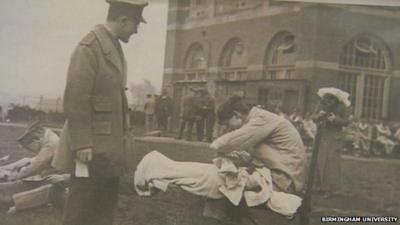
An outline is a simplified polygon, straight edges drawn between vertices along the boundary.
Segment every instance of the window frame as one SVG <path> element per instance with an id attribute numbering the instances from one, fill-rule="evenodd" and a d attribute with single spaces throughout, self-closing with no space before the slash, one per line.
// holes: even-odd
<path id="1" fill-rule="evenodd" d="M 270 41 L 267 48 L 265 52 L 264 58 L 263 79 L 266 80 L 290 80 L 295 79 L 296 68 L 297 52 L 298 51 L 296 41 L 296 37 L 293 33 L 286 31 L 281 31 L 274 35 Z M 275 54 L 278 54 L 277 50 L 282 44 L 285 38 L 293 36 L 293 42 L 292 47 L 295 49 L 292 53 L 294 58 L 292 63 L 285 64 L 283 63 L 280 64 L 277 60 L 276 64 L 272 62 L 272 58 L 276 57 Z M 281 71 L 281 75 L 275 75 Z"/>
<path id="2" fill-rule="evenodd" d="M 391 66 L 392 60 L 390 56 L 390 53 L 384 42 L 380 39 L 371 35 L 358 35 L 358 36 L 345 44 L 341 53 L 339 60 L 339 80 L 345 75 L 352 74 L 357 78 L 353 88 L 355 89 L 352 103 L 354 108 L 354 116 L 375 120 L 389 117 L 388 116 L 389 94 L 390 81 L 392 75 Z M 362 38 L 370 39 L 372 43 L 378 45 L 378 51 L 384 61 L 385 68 L 376 68 L 368 65 L 364 67 L 359 65 L 356 58 L 357 56 L 354 51 L 356 51 L 355 43 Z M 371 76 L 377 82 L 382 82 L 380 83 L 374 83 L 370 90 L 367 90 L 368 87 L 367 80 Z M 342 63 L 349 60 L 349 57 L 345 54 L 350 54 L 352 65 L 348 63 Z M 380 109 L 373 109 L 370 105 L 373 104 L 377 104 Z M 338 80 L 338 86 L 346 91 L 350 91 L 343 87 L 343 86 Z M 381 95 L 377 97 L 373 96 L 373 93 Z M 370 62 L 374 60 L 371 55 Z"/>

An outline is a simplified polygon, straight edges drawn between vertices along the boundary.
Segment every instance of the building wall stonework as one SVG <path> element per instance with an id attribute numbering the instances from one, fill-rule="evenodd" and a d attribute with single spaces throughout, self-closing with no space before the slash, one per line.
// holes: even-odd
<path id="1" fill-rule="evenodd" d="M 215 16 L 216 23 L 201 26 L 201 21 L 191 28 L 184 27 L 168 30 L 165 73 L 169 78 L 165 80 L 164 85 L 175 86 L 177 81 L 185 79 L 186 70 L 183 64 L 188 49 L 194 43 L 199 43 L 203 48 L 207 66 L 204 71 L 207 75 L 206 81 L 214 80 L 217 98 L 217 102 L 221 102 L 226 97 L 230 89 L 244 89 L 251 104 L 259 104 L 259 91 L 263 85 L 266 87 L 277 82 L 265 79 L 264 63 L 268 48 L 275 36 L 285 31 L 293 34 L 295 38 L 296 58 L 294 65 L 295 74 L 291 77 L 294 81 L 276 81 L 290 91 L 290 87 L 299 80 L 303 83 L 298 100 L 291 108 L 302 105 L 302 111 L 313 111 L 318 101 L 316 94 L 318 88 L 329 86 L 338 86 L 339 67 L 339 59 L 345 45 L 361 34 L 367 34 L 379 38 L 387 46 L 391 60 L 390 69 L 394 77 L 390 78 L 388 106 L 387 118 L 400 121 L 400 115 L 396 109 L 400 105 L 395 99 L 399 83 L 400 59 L 399 55 L 400 49 L 400 32 L 396 32 L 396 25 L 400 21 L 400 17 L 393 13 L 389 16 L 385 16 L 384 10 L 372 14 L 367 10 L 354 10 L 350 7 L 342 7 L 319 5 L 313 5 L 301 6 L 294 10 L 293 4 L 289 4 L 290 10 L 283 10 L 281 5 L 281 13 L 267 14 L 261 16 L 228 22 L 218 23 L 219 18 Z M 232 82 L 221 80 L 219 76 L 224 69 L 221 65 L 221 56 L 227 43 L 234 38 L 239 38 L 244 44 L 247 55 L 247 67 L 241 69 L 247 71 L 246 78 Z M 179 87 L 182 92 L 180 96 L 185 95 L 187 87 L 193 86 L 193 82 L 180 82 Z M 195 83 L 198 86 L 205 85 L 210 82 Z M 262 10 L 268 10 L 264 4 Z M 174 24 L 174 21 L 169 21 L 169 24 Z M 252 14 L 251 10 L 247 13 Z"/>

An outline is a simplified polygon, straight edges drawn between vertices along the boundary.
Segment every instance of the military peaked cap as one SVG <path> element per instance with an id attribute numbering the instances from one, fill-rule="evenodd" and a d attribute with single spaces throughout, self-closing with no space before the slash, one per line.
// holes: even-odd
<path id="1" fill-rule="evenodd" d="M 120 4 L 127 5 L 132 12 L 132 14 L 137 16 L 138 17 L 139 17 L 140 22 L 146 23 L 146 21 L 143 17 L 142 14 L 144 7 L 148 6 L 148 2 L 144 0 L 106 0 L 107 4 L 108 2 L 112 8 L 113 5 Z"/>
<path id="2" fill-rule="evenodd" d="M 43 127 L 42 126 L 41 122 L 38 120 L 36 121 L 35 121 L 29 125 L 28 126 L 25 131 L 17 140 L 18 143 L 22 145 L 25 145 L 31 143 L 33 139 L 33 138 L 37 137 L 34 134 L 35 130 L 36 131 Z"/>

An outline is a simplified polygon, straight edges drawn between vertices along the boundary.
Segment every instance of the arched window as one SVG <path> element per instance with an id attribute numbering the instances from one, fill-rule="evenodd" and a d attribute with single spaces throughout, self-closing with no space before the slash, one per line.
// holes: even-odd
<path id="1" fill-rule="evenodd" d="M 222 79 L 231 80 L 241 80 L 246 78 L 247 72 L 246 73 L 247 67 L 247 51 L 244 42 L 238 38 L 234 38 L 227 42 L 227 43 L 224 47 L 220 59 L 220 66 L 222 69 L 220 75 Z"/>
<path id="2" fill-rule="evenodd" d="M 265 71 L 264 72 L 264 79 L 289 79 L 293 78 L 296 59 L 297 53 L 297 49 L 294 35 L 288 32 L 281 32 L 274 36 L 267 49 L 264 60 Z"/>
<path id="3" fill-rule="evenodd" d="M 185 80 L 202 80 L 202 81 L 206 79 L 206 75 L 205 70 L 207 66 L 207 64 L 205 56 L 202 45 L 198 43 L 193 43 L 189 48 L 186 55 L 184 62 L 185 76 Z"/>
<path id="4" fill-rule="evenodd" d="M 206 66 L 206 62 L 204 54 L 203 48 L 199 43 L 195 43 L 190 46 L 187 52 L 185 59 L 185 69 L 204 69 Z"/>
<path id="5" fill-rule="evenodd" d="M 384 43 L 379 39 L 369 35 L 361 35 L 345 45 L 340 57 L 340 70 L 338 84 L 339 88 L 343 89 L 351 94 L 351 98 L 355 115 L 370 119 L 379 119 L 387 116 L 388 92 L 384 90 L 388 90 L 389 86 L 391 70 L 391 62 L 388 50 Z"/>

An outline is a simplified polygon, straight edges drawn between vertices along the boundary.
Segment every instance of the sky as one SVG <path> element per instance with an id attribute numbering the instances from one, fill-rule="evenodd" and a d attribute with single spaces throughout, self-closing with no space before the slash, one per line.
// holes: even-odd
<path id="1" fill-rule="evenodd" d="M 61 97 L 64 91 L 67 69 L 72 51 L 83 37 L 96 25 L 105 22 L 108 6 L 104 0 L 1 0 L 0 19 L 0 104 L 11 101 L 20 103 L 23 96 L 54 98 Z M 149 0 L 149 5 L 144 9 L 144 14 L 147 24 L 140 25 L 138 34 L 133 35 L 128 44 L 122 44 L 128 64 L 128 82 L 140 83 L 144 79 L 149 79 L 158 90 L 161 86 L 163 70 L 168 4 L 168 0 Z"/>

